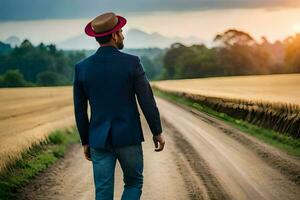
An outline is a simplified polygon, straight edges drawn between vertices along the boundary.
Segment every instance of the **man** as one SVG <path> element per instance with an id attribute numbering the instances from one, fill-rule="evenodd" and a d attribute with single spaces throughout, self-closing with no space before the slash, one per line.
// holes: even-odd
<path id="1" fill-rule="evenodd" d="M 137 106 L 135 95 L 152 133 L 156 153 L 164 149 L 165 142 L 163 137 L 160 116 L 148 79 L 145 73 L 144 68 L 138 56 L 127 54 L 117 50 L 123 48 L 123 43 L 124 37 L 122 33 L 122 27 L 128 22 L 124 17 L 115 15 L 115 13 L 109 12 L 98 16 L 86 25 L 85 32 L 88 36 L 95 37 L 100 46 L 94 54 L 79 62 L 75 66 L 75 73 L 73 85 L 73 91 L 74 107 L 76 123 L 80 136 L 81 142 L 84 148 L 84 154 L 87 160 L 92 161 L 95 189 L 96 200 L 113 200 L 114 188 L 114 175 L 116 160 L 120 163 L 123 172 L 124 188 L 122 195 L 122 200 L 133 200 L 140 199 L 143 183 L 143 153 L 142 144 L 144 138 L 140 120 L 140 115 Z M 89 121 L 87 111 L 88 101 L 91 109 L 91 116 Z"/>

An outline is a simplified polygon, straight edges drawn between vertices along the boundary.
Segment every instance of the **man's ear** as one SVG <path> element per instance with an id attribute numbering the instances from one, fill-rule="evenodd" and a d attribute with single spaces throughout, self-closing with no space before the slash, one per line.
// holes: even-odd
<path id="1" fill-rule="evenodd" d="M 117 42 L 117 37 L 118 37 L 115 31 L 114 33 L 113 31 L 112 35 L 112 39 L 116 42 Z"/>

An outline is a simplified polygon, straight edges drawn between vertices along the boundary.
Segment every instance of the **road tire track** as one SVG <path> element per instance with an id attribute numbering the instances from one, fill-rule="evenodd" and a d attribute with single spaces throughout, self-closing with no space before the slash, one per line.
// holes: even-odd
<path id="1" fill-rule="evenodd" d="M 177 162 L 181 169 L 182 174 L 187 185 L 190 191 L 190 198 L 193 200 L 199 199 L 224 200 L 228 200 L 232 199 L 227 193 L 212 173 L 204 159 L 199 156 L 197 152 L 184 137 L 175 127 L 162 116 L 161 119 L 164 124 L 165 124 L 165 128 L 166 132 L 171 132 L 174 139 L 175 144 L 178 149 L 184 156 L 184 159 L 180 156 L 175 156 L 179 161 Z M 191 180 L 191 173 L 195 174 L 199 180 Z M 205 188 L 201 188 L 197 182 L 200 182 L 204 184 Z M 182 167 L 182 163 L 187 163 L 189 166 Z M 206 193 L 206 196 L 202 195 Z M 190 172 L 189 168 L 192 170 Z M 186 161 L 182 160 L 185 159 Z"/>
<path id="2" fill-rule="evenodd" d="M 178 106 L 190 112 L 202 120 L 213 126 L 218 128 L 224 133 L 237 141 L 246 147 L 254 152 L 272 168 L 277 170 L 291 181 L 300 186 L 300 162 L 298 158 L 294 158 L 286 153 L 282 152 L 275 148 L 258 140 L 252 136 L 248 135 L 233 127 L 225 123 L 218 119 L 189 107 L 173 101 L 169 101 L 169 102 Z"/>

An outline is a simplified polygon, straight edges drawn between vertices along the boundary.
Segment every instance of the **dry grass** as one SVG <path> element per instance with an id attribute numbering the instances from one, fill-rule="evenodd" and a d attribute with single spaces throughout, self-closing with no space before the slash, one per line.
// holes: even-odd
<path id="1" fill-rule="evenodd" d="M 160 81 L 156 81 L 151 83 L 153 87 L 166 92 L 173 93 L 206 105 L 220 112 L 226 113 L 230 116 L 247 121 L 265 128 L 269 128 L 296 138 L 300 138 L 300 74 L 290 74 L 288 75 L 269 75 L 249 76 L 229 77 L 194 79 Z"/>
<path id="2" fill-rule="evenodd" d="M 200 101 L 206 100 L 207 104 L 224 111 L 238 114 L 246 117 L 250 119 L 254 122 L 258 117 L 264 120 L 255 121 L 261 123 L 265 121 L 269 123 L 279 122 L 276 127 L 282 127 L 286 129 L 299 131 L 300 112 L 298 110 L 300 103 L 300 74 L 294 74 L 292 75 L 278 75 L 233 77 L 197 79 L 192 79 L 168 81 L 156 81 L 150 83 L 160 89 L 165 90 L 185 92 L 184 95 Z M 72 87 L 68 87 L 50 87 L 28 88 L 12 88 L 8 89 L 4 88 L 0 89 L 0 171 L 6 167 L 9 163 L 20 157 L 21 153 L 32 145 L 41 141 L 52 131 L 58 128 L 73 126 L 75 122 L 72 95 Z M 263 107 L 268 108 L 269 105 L 278 105 L 272 107 L 282 109 L 285 114 L 281 114 L 279 118 L 274 118 L 278 112 L 273 109 L 268 109 L 269 112 L 260 112 Z M 253 102 L 257 102 L 260 100 L 270 103 L 258 103 L 254 105 Z M 252 108 L 251 113 L 248 111 L 252 104 Z M 291 107 L 291 103 L 298 105 Z M 211 97 L 223 97 L 221 98 L 209 98 Z M 293 127 L 292 124 L 299 124 Z M 273 104 L 275 101 L 280 103 Z"/>
<path id="3" fill-rule="evenodd" d="M 72 87 L 41 87 L 37 88 L 4 88 L 0 89 L 0 167 L 0 172 L 11 162 L 20 157 L 22 151 L 27 149 L 34 144 L 44 140 L 47 135 L 52 131 L 58 128 L 69 127 L 75 124 L 72 94 Z"/>
<path id="4" fill-rule="evenodd" d="M 195 79 L 168 80 L 164 81 L 154 81 L 150 84 L 161 89 L 172 91 L 183 92 L 202 95 L 209 97 L 216 97 L 251 100 L 267 102 L 276 102 L 297 104 L 300 105 L 300 74 L 279 74 L 275 75 L 266 75 L 244 76 L 222 77 L 203 78 Z"/>

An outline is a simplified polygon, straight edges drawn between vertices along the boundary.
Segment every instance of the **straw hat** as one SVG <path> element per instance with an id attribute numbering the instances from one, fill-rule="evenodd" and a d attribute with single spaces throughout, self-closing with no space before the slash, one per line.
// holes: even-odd
<path id="1" fill-rule="evenodd" d="M 85 32 L 88 36 L 95 37 L 105 36 L 110 34 L 119 30 L 125 25 L 127 21 L 124 17 L 117 15 L 116 14 L 112 12 L 107 12 L 109 13 L 105 13 L 98 16 L 88 23 L 85 28 Z"/>

